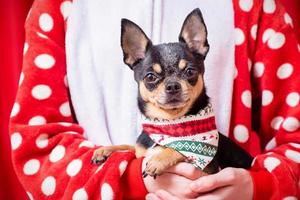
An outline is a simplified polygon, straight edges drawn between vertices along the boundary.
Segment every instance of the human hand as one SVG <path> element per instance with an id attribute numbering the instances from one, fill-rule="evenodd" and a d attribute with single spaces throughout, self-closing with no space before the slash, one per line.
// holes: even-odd
<path id="1" fill-rule="evenodd" d="M 199 195 L 197 194 L 199 193 L 192 191 L 192 190 L 189 186 L 192 182 L 192 181 L 197 179 L 202 176 L 206 174 L 205 173 L 197 169 L 191 164 L 183 162 L 177 164 L 170 168 L 164 173 L 161 175 L 156 177 L 156 179 L 150 176 L 147 176 L 144 180 L 145 186 L 149 193 L 153 193 L 159 190 L 164 190 L 169 192 L 175 195 L 180 198 L 193 198 Z M 143 159 L 143 165 L 142 169 L 144 169 L 147 159 Z"/>
<path id="2" fill-rule="evenodd" d="M 241 199 L 248 200 L 252 199 L 253 195 L 253 184 L 251 176 L 247 170 L 239 168 L 226 168 L 215 174 L 211 175 L 203 176 L 189 184 L 189 188 L 195 193 L 198 193 L 197 197 L 191 198 L 189 199 L 203 200 L 214 200 L 218 199 L 227 200 Z M 176 195 L 169 191 L 163 190 L 159 190 L 154 193 L 151 193 L 146 196 L 146 199 L 157 200 L 179 200 L 184 199 Z M 186 199 L 190 198 L 185 198 Z"/>

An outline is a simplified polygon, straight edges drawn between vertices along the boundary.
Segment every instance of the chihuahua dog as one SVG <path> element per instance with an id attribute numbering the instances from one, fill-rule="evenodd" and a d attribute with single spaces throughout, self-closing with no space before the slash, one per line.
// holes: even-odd
<path id="1" fill-rule="evenodd" d="M 115 151 L 122 150 L 135 150 L 137 157 L 145 156 L 147 151 L 155 151 L 155 154 L 149 159 L 143 172 L 144 178 L 148 175 L 155 177 L 161 174 L 168 168 L 179 162 L 185 161 L 194 163 L 195 157 L 190 157 L 182 153 L 188 149 L 192 149 L 191 153 L 199 152 L 212 157 L 208 164 L 202 167 L 197 166 L 207 173 L 215 173 L 221 169 L 227 167 L 236 167 L 249 168 L 253 159 L 249 154 L 229 139 L 216 131 L 215 127 L 208 128 L 207 121 L 203 127 L 210 133 L 205 135 L 198 134 L 202 129 L 200 131 L 198 122 L 194 116 L 200 116 L 202 120 L 204 114 L 211 110 L 209 99 L 206 93 L 203 76 L 204 74 L 204 60 L 209 50 L 209 46 L 207 38 L 207 29 L 202 16 L 200 9 L 194 9 L 186 18 L 182 26 L 179 36 L 179 42 L 155 45 L 153 45 L 151 41 L 140 27 L 134 23 L 126 19 L 122 19 L 121 24 L 121 45 L 123 52 L 123 60 L 134 72 L 134 78 L 138 85 L 138 107 L 147 120 L 160 123 L 157 128 L 149 128 L 149 124 L 143 125 L 143 130 L 136 142 L 136 146 L 124 145 L 107 146 L 101 147 L 94 152 L 92 162 L 98 164 L 105 162 L 109 155 Z M 180 129 L 180 141 L 175 144 L 181 149 L 187 148 L 180 152 L 174 145 L 162 145 L 157 141 L 172 138 L 164 128 L 165 127 L 172 132 L 176 129 L 168 126 L 178 119 L 182 123 L 189 123 L 189 129 Z M 189 135 L 189 140 L 195 142 L 184 141 L 184 143 L 180 143 L 182 138 L 186 137 L 191 129 L 196 130 L 197 134 L 205 141 L 196 143 L 193 135 Z M 159 135 L 160 139 L 155 140 L 148 132 L 154 131 L 155 135 Z M 214 139 L 214 145 L 205 143 L 210 139 Z M 210 124 L 214 125 L 214 120 L 213 123 L 209 117 Z M 204 164 L 204 159 L 199 159 Z M 211 134 L 214 130 L 217 134 Z M 188 119 L 192 119 L 190 123 Z"/>

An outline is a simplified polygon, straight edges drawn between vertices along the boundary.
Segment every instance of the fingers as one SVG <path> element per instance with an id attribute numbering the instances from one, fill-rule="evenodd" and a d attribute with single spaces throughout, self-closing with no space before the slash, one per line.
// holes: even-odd
<path id="1" fill-rule="evenodd" d="M 213 192 L 209 193 L 203 194 L 197 197 L 195 200 L 218 200 L 231 199 L 229 200 L 238 199 L 242 199 L 240 198 L 236 198 L 235 195 L 236 194 L 230 195 L 229 195 L 231 191 L 230 192 L 231 188 L 232 187 L 225 187 L 218 189 Z M 243 196 L 242 200 L 244 198 Z"/>
<path id="2" fill-rule="evenodd" d="M 226 168 L 215 174 L 201 177 L 197 180 L 190 184 L 191 189 L 195 192 L 202 193 L 208 192 L 216 189 L 222 187 L 228 186 L 233 184 L 238 175 L 238 169 L 230 168 Z"/>
<path id="3" fill-rule="evenodd" d="M 161 200 L 158 196 L 152 193 L 150 193 L 146 195 L 145 199 L 148 200 Z"/>
<path id="4" fill-rule="evenodd" d="M 178 197 L 174 196 L 171 194 L 163 190 L 160 190 L 155 193 L 159 199 L 166 200 L 180 200 Z"/>
<path id="5" fill-rule="evenodd" d="M 196 167 L 189 163 L 183 162 L 181 162 L 169 168 L 166 172 L 173 173 L 184 177 L 191 180 L 195 180 L 205 175 L 207 175 L 206 173 L 196 168 Z"/>

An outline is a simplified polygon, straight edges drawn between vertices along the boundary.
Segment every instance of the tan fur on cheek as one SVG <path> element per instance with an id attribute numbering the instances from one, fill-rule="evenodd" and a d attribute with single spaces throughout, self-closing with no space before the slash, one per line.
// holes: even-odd
<path id="1" fill-rule="evenodd" d="M 140 81 L 139 87 L 139 91 L 141 96 L 145 102 L 150 102 L 154 104 L 155 105 L 157 105 L 157 103 L 156 99 L 160 97 L 163 93 L 165 89 L 165 84 L 163 82 L 158 85 L 153 91 L 149 91 L 146 87 L 143 81 Z"/>
<path id="2" fill-rule="evenodd" d="M 194 104 L 194 102 L 198 97 L 201 93 L 204 87 L 204 84 L 203 77 L 204 76 L 200 75 L 199 74 L 197 82 L 195 86 L 192 86 L 191 95 L 192 98 L 191 99 L 193 102 Z"/>
<path id="3" fill-rule="evenodd" d="M 148 90 L 143 82 L 144 81 L 140 81 L 139 86 L 139 91 L 142 98 L 145 102 L 149 102 L 150 91 Z"/>

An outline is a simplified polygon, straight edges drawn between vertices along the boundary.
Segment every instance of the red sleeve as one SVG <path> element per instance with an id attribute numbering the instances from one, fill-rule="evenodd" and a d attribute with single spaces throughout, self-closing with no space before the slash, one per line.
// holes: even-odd
<path id="1" fill-rule="evenodd" d="M 113 153 L 103 165 L 97 166 L 90 163 L 93 152 L 97 147 L 85 140 L 83 134 L 84 130 L 77 124 L 72 116 L 66 76 L 66 59 L 64 41 L 65 43 L 65 21 L 72 5 L 71 1 L 54 0 L 39 0 L 34 3 L 25 25 L 26 33 L 26 41 L 24 49 L 23 67 L 17 97 L 11 114 L 10 129 L 12 148 L 12 157 L 15 170 L 20 181 L 27 192 L 34 199 L 122 199 L 121 177 L 129 164 L 134 160 L 134 154 L 130 152 L 121 152 Z M 129 179 L 143 186 L 143 180 L 134 177 L 138 180 Z M 145 195 L 145 189 L 135 194 L 136 196 Z M 141 170 L 136 167 L 136 176 L 141 176 Z"/>
<path id="2" fill-rule="evenodd" d="M 236 130 L 242 130 L 241 126 L 239 127 L 233 126 L 233 138 L 247 149 L 247 144 L 246 140 L 251 139 L 251 133 L 255 133 L 260 139 L 260 143 L 257 147 L 262 149 L 262 153 L 256 156 L 251 169 L 251 173 L 254 183 L 254 199 L 296 199 L 300 197 L 299 183 L 300 171 L 300 131 L 299 127 L 300 111 L 299 99 L 300 87 L 300 48 L 293 30 L 293 22 L 282 6 L 276 0 L 252 1 L 239 1 L 234 1 L 236 14 L 235 18 L 236 34 L 236 65 L 238 74 L 235 83 L 235 108 L 241 113 L 234 114 L 233 123 L 238 124 L 244 123 L 244 132 Z"/>

